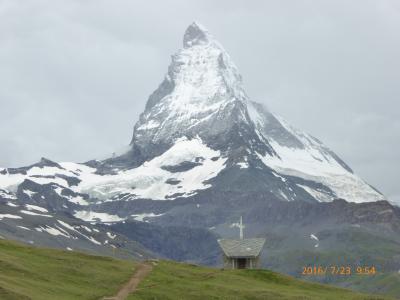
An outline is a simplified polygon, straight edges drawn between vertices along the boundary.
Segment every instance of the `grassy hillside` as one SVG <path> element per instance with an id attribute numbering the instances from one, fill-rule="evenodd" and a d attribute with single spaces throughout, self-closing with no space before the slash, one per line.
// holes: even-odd
<path id="1" fill-rule="evenodd" d="M 381 299 L 390 299 L 377 296 L 368 296 L 352 292 L 347 290 L 319 284 L 301 281 L 281 274 L 265 270 L 220 270 L 172 262 L 160 261 L 151 273 L 139 286 L 138 290 L 128 298 L 130 300 L 149 299 L 182 299 L 227 299 L 231 300 L 238 299 L 311 299 L 339 299 L 343 300 L 350 299 L 354 300 Z"/>
<path id="2" fill-rule="evenodd" d="M 87 255 L 80 253 L 30 247 L 4 240 L 0 240 L 0 299 L 4 300 L 13 299 L 38 299 L 42 300 L 67 299 L 98 299 L 106 295 L 113 295 L 118 288 L 132 276 L 135 263 L 130 261 L 122 261 L 104 257 Z"/>
<path id="3" fill-rule="evenodd" d="M 0 299 L 4 300 L 13 299 L 38 299 L 43 300 L 52 299 L 100 299 L 104 296 L 114 295 L 120 286 L 130 279 L 137 264 L 131 261 L 125 261 L 73 252 L 31 247 L 8 241 L 0 240 Z M 129 300 L 146 299 L 178 299 L 182 300 L 189 299 L 302 299 L 337 299 L 346 300 L 387 299 L 389 298 L 367 296 L 334 287 L 301 281 L 288 276 L 265 270 L 222 270 L 166 261 L 159 261 L 150 274 L 141 282 L 137 291 L 129 296 Z"/>
<path id="4" fill-rule="evenodd" d="M 335 224 L 330 228 L 326 228 L 313 231 L 309 228 L 303 231 L 293 231 L 285 236 L 285 232 L 291 232 L 287 227 L 274 232 L 267 237 L 268 242 L 267 251 L 263 252 L 263 261 L 267 263 L 267 268 L 282 273 L 298 276 L 304 266 L 311 266 L 315 265 L 326 266 L 338 265 L 345 266 L 352 266 L 353 270 L 358 266 L 374 266 L 378 273 L 373 276 L 356 275 L 354 271 L 352 276 L 303 276 L 304 279 L 318 281 L 348 288 L 366 293 L 378 293 L 400 297 L 400 262 L 400 236 L 393 234 L 393 238 L 389 239 L 386 235 L 377 232 L 370 228 L 341 226 Z M 320 239 L 318 248 L 314 248 L 313 242 L 311 242 L 312 249 L 306 249 L 301 243 L 309 232 L 314 232 Z"/>
<path id="5" fill-rule="evenodd" d="M 347 281 L 342 281 L 342 286 L 351 286 L 352 289 L 362 290 L 369 293 L 373 292 L 378 292 L 382 294 L 389 295 L 396 297 L 400 299 L 400 272 L 391 272 L 393 273 L 378 274 L 378 275 L 365 278 L 359 277 L 352 278 Z M 376 287 L 380 287 L 378 291 L 376 289 Z"/>

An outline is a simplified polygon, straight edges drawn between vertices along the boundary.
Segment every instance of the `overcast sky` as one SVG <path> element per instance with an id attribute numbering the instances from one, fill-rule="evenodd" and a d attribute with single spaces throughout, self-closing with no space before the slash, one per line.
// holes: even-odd
<path id="1" fill-rule="evenodd" d="M 265 103 L 270 110 L 282 116 L 295 126 L 308 132 L 319 138 L 342 158 L 363 178 L 383 192 L 392 201 L 400 201 L 400 1 L 369 0 L 298 1 L 235 1 L 231 0 L 183 1 L 49 0 L 0 0 L 0 166 L 6 167 L 27 165 L 45 157 L 58 161 L 84 161 L 94 158 L 103 158 L 130 142 L 133 126 L 144 106 L 148 96 L 159 84 L 166 72 L 171 56 L 182 44 L 183 31 L 194 19 L 204 25 L 222 43 L 241 71 L 248 94 L 254 100 Z"/>

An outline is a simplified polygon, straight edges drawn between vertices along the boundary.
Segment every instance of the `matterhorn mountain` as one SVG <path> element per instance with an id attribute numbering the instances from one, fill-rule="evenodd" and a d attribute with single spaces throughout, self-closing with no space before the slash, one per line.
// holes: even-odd
<path id="1" fill-rule="evenodd" d="M 46 159 L 27 167 L 0 169 L 0 236 L 54 246 L 91 250 L 110 247 L 115 235 L 121 242 L 113 245 L 129 247 L 126 241 L 136 242 L 132 256 L 160 256 L 215 265 L 221 263 L 216 238 L 237 235 L 236 222 L 242 215 L 246 224 L 245 234 L 267 237 L 264 266 L 298 276 L 298 262 L 304 265 L 317 254 L 329 264 L 333 252 L 348 257 L 350 263 L 359 259 L 347 253 L 356 247 L 352 242 L 356 236 L 361 239 L 359 253 L 379 264 L 390 262 L 390 268 L 400 270 L 400 259 L 394 250 L 385 251 L 385 257 L 379 256 L 368 246 L 380 244 L 391 249 L 400 242 L 400 209 L 389 204 L 381 193 L 356 175 L 348 165 L 318 139 L 294 127 L 247 96 L 240 73 L 229 55 L 215 38 L 201 25 L 194 23 L 185 30 L 182 48 L 175 54 L 163 81 L 150 96 L 135 126 L 128 152 L 100 161 L 94 160 L 84 163 L 56 162 Z M 83 222 L 92 226 L 85 230 Z M 69 239 L 74 247 L 68 245 Z"/>
<path id="2" fill-rule="evenodd" d="M 342 198 L 352 202 L 366 202 L 383 200 L 384 196 L 355 175 L 352 171 L 341 159 L 314 137 L 295 129 L 282 119 L 272 114 L 261 104 L 250 100 L 244 89 L 241 75 L 230 57 L 219 43 L 200 25 L 194 23 L 186 30 L 183 41 L 183 48 L 174 55 L 164 80 L 148 99 L 145 110 L 134 128 L 130 152 L 119 159 L 123 162 L 114 166 L 130 171 L 119 171 L 117 181 L 114 176 L 101 180 L 103 187 L 96 186 L 100 194 L 86 187 L 88 193 L 105 200 L 123 191 L 130 195 L 131 199 L 147 198 L 155 200 L 175 199 L 179 197 L 189 197 L 201 190 L 212 187 L 216 178 L 242 174 L 258 177 L 259 189 L 272 192 L 274 197 L 284 201 L 302 200 L 307 201 L 331 201 L 336 198 Z M 107 164 L 113 165 L 113 161 L 107 160 Z M 237 184 L 232 177 L 232 184 Z"/>

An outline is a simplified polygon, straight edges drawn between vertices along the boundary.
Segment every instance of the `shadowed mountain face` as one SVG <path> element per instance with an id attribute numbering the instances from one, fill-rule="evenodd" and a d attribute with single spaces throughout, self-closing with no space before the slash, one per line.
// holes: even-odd
<path id="1" fill-rule="evenodd" d="M 175 259 L 195 261 L 207 264 L 219 264 L 216 236 L 227 237 L 236 234 L 234 224 L 240 215 L 244 216 L 248 234 L 267 238 L 266 249 L 271 249 L 264 258 L 264 265 L 296 275 L 297 267 L 290 267 L 281 257 L 289 256 L 299 262 L 319 251 L 322 257 L 336 259 L 328 253 L 351 249 L 352 238 L 362 238 L 365 245 L 372 244 L 377 235 L 386 240 L 385 244 L 394 251 L 399 244 L 399 210 L 383 200 L 384 196 L 360 178 L 332 151 L 316 138 L 293 127 L 287 122 L 247 96 L 240 73 L 228 54 L 209 32 L 199 24 L 193 22 L 184 33 L 183 47 L 175 54 L 162 83 L 149 97 L 144 111 L 135 125 L 129 152 L 101 161 L 94 160 L 85 163 L 55 162 L 45 159 L 29 167 L 0 169 L 0 198 L 6 204 L 16 200 L 20 205 L 37 205 L 54 214 L 67 214 L 71 217 L 95 224 L 101 223 L 112 224 L 112 229 L 140 243 L 157 254 Z M 365 255 L 378 262 L 396 261 L 389 269 L 393 271 L 399 266 L 393 251 L 371 253 L 366 250 Z M 24 226 L 25 216 L 15 211 L 7 215 L 20 216 L 18 226 Z M 323 237 L 316 246 L 318 235 Z M 292 248 L 296 255 L 288 253 Z"/>

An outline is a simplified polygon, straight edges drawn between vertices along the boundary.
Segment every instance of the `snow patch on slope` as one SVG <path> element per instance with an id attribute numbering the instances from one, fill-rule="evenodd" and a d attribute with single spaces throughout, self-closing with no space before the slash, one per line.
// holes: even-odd
<path id="1" fill-rule="evenodd" d="M 26 171 L 26 175 L 19 173 L 11 174 L 7 172 L 4 174 L 0 173 L 0 188 L 5 189 L 12 191 L 16 191 L 18 185 L 22 183 L 26 178 L 36 183 L 40 184 L 44 184 L 55 183 L 62 186 L 67 187 L 69 186 L 67 181 L 64 179 L 56 176 L 54 176 L 58 174 L 67 176 L 72 177 L 77 177 L 76 173 L 72 172 L 69 170 L 62 168 L 46 166 L 41 168 L 36 166 L 31 168 Z M 25 192 L 29 197 L 33 196 L 33 192 L 27 190 L 23 192 Z"/>
<path id="2" fill-rule="evenodd" d="M 318 148 L 310 142 L 306 143 L 304 149 L 292 147 L 283 146 L 272 140 L 268 141 L 277 154 L 273 156 L 267 155 L 263 156 L 257 153 L 259 157 L 265 165 L 284 175 L 294 176 L 321 183 L 329 188 L 335 193 L 337 198 L 342 198 L 352 202 L 365 202 L 383 200 L 383 196 L 377 192 L 356 175 L 347 170 L 337 161 L 327 153 Z M 331 195 L 326 195 L 322 192 L 316 191 L 303 185 L 301 187 L 318 200 L 321 201 L 330 201 Z M 304 142 L 304 136 L 301 141 Z"/>
<path id="3" fill-rule="evenodd" d="M 18 186 L 25 178 L 40 184 L 56 183 L 54 191 L 62 197 L 67 198 L 70 202 L 84 206 L 89 204 L 82 196 L 67 196 L 62 194 L 63 188 L 68 188 L 77 193 L 85 193 L 102 201 L 112 201 L 113 197 L 124 193 L 128 196 L 124 200 L 131 200 L 141 198 L 160 200 L 173 199 L 177 197 L 187 197 L 193 195 L 199 190 L 208 189 L 211 185 L 205 182 L 216 176 L 224 167 L 227 158 L 220 158 L 220 152 L 210 148 L 198 137 L 190 140 L 185 137 L 176 140 L 174 144 L 169 150 L 136 168 L 128 170 L 122 170 L 114 175 L 102 175 L 96 174 L 96 169 L 80 164 L 65 162 L 60 164 L 61 168 L 53 167 L 34 167 L 27 171 L 27 175 L 19 174 L 12 174 L 0 175 L 0 187 Z M 38 175 L 54 176 L 56 174 L 61 174 L 80 179 L 79 185 L 69 186 L 65 179 L 60 178 L 30 177 Z M 189 170 L 177 171 L 168 170 L 167 166 L 178 166 L 188 162 L 194 164 Z M 34 196 L 35 192 L 23 190 L 30 197 Z M 171 179 L 180 184 L 169 184 Z M 7 197 L 12 197 L 4 192 Z"/>
<path id="4" fill-rule="evenodd" d="M 77 218 L 90 222 L 98 222 L 98 221 L 102 222 L 107 223 L 119 222 L 125 220 L 125 218 L 121 218 L 118 216 L 105 213 L 101 213 L 89 211 L 78 211 L 73 215 Z"/>
<path id="5" fill-rule="evenodd" d="M 27 204 L 25 205 L 28 210 L 33 210 L 45 213 L 48 213 L 48 210 L 42 207 L 41 207 L 34 205 Z"/>
<path id="6" fill-rule="evenodd" d="M 70 236 L 64 233 L 60 230 L 59 229 L 48 226 L 41 226 L 37 228 L 35 228 L 36 231 L 41 232 L 46 232 L 51 235 L 56 236 L 63 236 L 67 238 L 70 238 Z"/>
<path id="7" fill-rule="evenodd" d="M 17 198 L 14 194 L 8 191 L 0 189 L 0 198 L 11 200 L 16 200 Z"/>
<path id="8" fill-rule="evenodd" d="M 142 213 L 144 214 L 140 214 L 132 215 L 136 221 L 139 221 L 144 222 L 142 221 L 148 222 L 143 219 L 147 218 L 150 218 L 162 216 L 163 214 L 146 213 Z"/>
<path id="9" fill-rule="evenodd" d="M 324 202 L 329 202 L 333 200 L 334 200 L 332 196 L 327 194 L 322 191 L 319 191 L 317 190 L 304 185 L 299 184 L 295 184 L 305 190 L 308 193 L 313 197 L 319 201 Z"/>
<path id="10" fill-rule="evenodd" d="M 81 191 L 102 200 L 107 200 L 118 194 L 125 193 L 131 194 L 133 198 L 146 198 L 156 200 L 164 200 L 174 198 L 175 193 L 185 197 L 193 195 L 196 191 L 209 188 L 211 185 L 204 182 L 214 177 L 223 169 L 226 158 L 220 158 L 220 152 L 212 149 L 205 145 L 200 138 L 196 138 L 189 140 L 186 138 L 181 138 L 168 150 L 161 155 L 156 157 L 137 168 L 125 171 L 121 171 L 114 175 L 82 174 L 82 181 L 79 187 Z M 187 162 L 195 162 L 201 157 L 201 162 L 196 166 L 188 170 L 180 172 L 172 172 L 167 170 L 165 166 L 178 166 L 182 163 Z M 172 185 L 165 182 L 172 177 L 180 183 L 176 185 Z M 217 157 L 219 159 L 211 159 Z"/>
<path id="11" fill-rule="evenodd" d="M 22 210 L 20 212 L 27 215 L 39 216 L 44 217 L 52 217 L 51 215 L 43 214 L 36 213 L 32 211 Z"/>
<path id="12" fill-rule="evenodd" d="M 311 234 L 310 237 L 312 239 L 318 242 L 313 246 L 316 248 L 320 247 L 319 246 L 319 240 L 317 236 L 313 234 Z"/>
<path id="13" fill-rule="evenodd" d="M 302 173 L 313 176 L 319 176 L 323 174 L 341 175 L 349 173 L 338 163 L 334 159 L 324 155 L 317 149 L 311 147 L 307 149 L 291 148 L 284 146 L 282 146 L 278 143 L 270 139 L 269 143 L 279 156 L 273 156 L 261 157 L 264 163 L 274 169 L 281 170 L 296 170 Z"/>
<path id="14" fill-rule="evenodd" d="M 22 217 L 16 215 L 8 214 L 0 214 L 0 220 L 4 219 L 2 218 L 17 219 L 22 219 Z"/>

